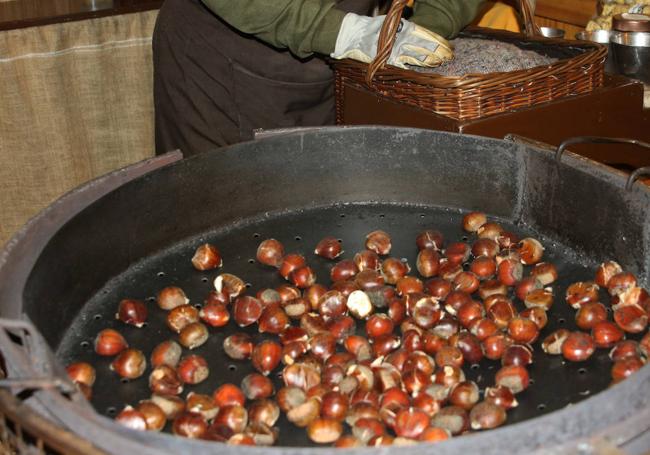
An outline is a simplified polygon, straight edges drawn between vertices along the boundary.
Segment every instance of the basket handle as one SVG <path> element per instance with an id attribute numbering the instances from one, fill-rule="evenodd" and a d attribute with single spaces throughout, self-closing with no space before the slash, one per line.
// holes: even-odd
<path id="1" fill-rule="evenodd" d="M 524 33 L 527 37 L 542 36 L 540 28 L 536 25 L 533 11 L 529 0 L 519 0 L 518 3 L 520 13 L 522 18 Z"/>
<path id="2" fill-rule="evenodd" d="M 377 47 L 377 53 L 375 57 L 368 66 L 365 81 L 370 86 L 376 73 L 387 61 L 390 55 L 400 26 L 402 13 L 409 0 L 393 0 L 380 30 Z"/>

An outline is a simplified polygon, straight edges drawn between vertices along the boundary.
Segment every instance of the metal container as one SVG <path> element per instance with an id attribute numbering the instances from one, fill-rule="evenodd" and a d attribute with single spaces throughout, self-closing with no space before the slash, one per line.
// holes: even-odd
<path id="1" fill-rule="evenodd" d="M 553 38 L 560 39 L 564 38 L 565 34 L 565 30 L 557 28 L 549 27 L 540 27 L 540 30 L 543 36 L 549 38 Z"/>
<path id="2" fill-rule="evenodd" d="M 650 84 L 650 32 L 627 32 L 613 31 L 610 40 L 610 46 L 613 59 L 618 72 L 623 75 L 640 80 L 646 84 Z"/>
<path id="3" fill-rule="evenodd" d="M 612 74 L 617 74 L 617 69 L 614 63 L 610 46 L 610 37 L 612 32 L 609 30 L 599 30 L 591 31 L 583 30 L 575 35 L 576 40 L 595 42 L 606 46 L 608 50 L 608 55 L 605 64 L 605 72 Z"/>
<path id="4" fill-rule="evenodd" d="M 626 186 L 626 175 L 568 152 L 562 157 L 542 148 L 495 139 L 404 128 L 352 127 L 290 133 L 225 148 L 176 162 L 141 163 L 103 177 L 68 194 L 39 214 L 8 243 L 0 258 L 0 347 L 17 397 L 52 422 L 82 436 L 106 452 L 116 454 L 330 455 L 332 448 L 298 447 L 307 443 L 304 431 L 281 423 L 281 448 L 238 447 L 156 433 L 130 431 L 104 416 L 135 400 L 137 388 L 148 391 L 146 377 L 123 384 L 110 372 L 108 359 L 99 367 L 92 408 L 68 382 L 61 366 L 71 359 L 93 355 L 90 342 L 100 328 L 114 323 L 115 304 L 122 295 L 147 297 L 170 282 L 192 290 L 188 297 L 198 303 L 212 287 L 210 274 L 197 274 L 187 259 L 197 243 L 208 241 L 221 247 L 225 261 L 223 270 L 248 279 L 256 287 L 280 284 L 278 273 L 253 261 L 259 240 L 273 235 L 296 252 L 307 252 L 324 235 L 338 236 L 350 252 L 362 248 L 364 236 L 370 229 L 385 229 L 393 235 L 395 257 L 415 258 L 414 234 L 425 228 L 438 228 L 449 239 L 457 237 L 463 212 L 481 209 L 516 233 L 543 236 L 547 259 L 557 262 L 563 276 L 555 288 L 560 297 L 570 282 L 588 280 L 600 261 L 615 258 L 646 287 L 650 282 L 650 189 L 640 184 Z M 509 453 L 604 453 L 613 444 L 635 455 L 650 446 L 650 365 L 608 389 L 610 361 L 604 349 L 591 362 L 562 365 L 561 359 L 539 353 L 531 370 L 536 385 L 516 397 L 521 404 L 511 413 L 506 427 L 451 439 L 436 445 L 355 449 L 341 454 L 399 453 L 405 455 L 479 453 L 486 455 Z M 244 360 L 231 368 L 220 347 L 225 330 L 216 334 L 195 352 L 209 353 L 210 369 L 219 381 L 238 383 L 250 367 Z M 168 329 L 155 329 L 154 322 L 165 324 L 160 311 L 150 318 L 147 328 L 123 332 L 131 344 L 142 349 L 159 333 L 168 338 Z M 573 327 L 574 311 L 559 298 L 547 327 Z M 486 362 L 466 374 L 492 382 L 494 365 Z M 318 276 L 327 277 L 331 263 L 312 258 Z M 20 394 L 20 382 L 35 392 Z"/>

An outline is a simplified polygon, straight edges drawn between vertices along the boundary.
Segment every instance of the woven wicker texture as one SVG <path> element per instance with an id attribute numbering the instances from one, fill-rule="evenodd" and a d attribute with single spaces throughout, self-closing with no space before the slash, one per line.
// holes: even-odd
<path id="1" fill-rule="evenodd" d="M 532 14 L 526 1 L 519 2 L 527 34 L 516 34 L 507 32 L 484 30 L 477 37 L 510 42 L 521 48 L 533 50 L 558 59 L 554 63 L 523 70 L 482 74 L 467 74 L 459 76 L 450 76 L 406 70 L 384 65 L 390 52 L 406 0 L 395 0 L 388 13 L 378 41 L 378 53 L 374 61 L 368 64 L 347 60 L 333 62 L 336 75 L 336 95 L 337 123 L 343 123 L 342 113 L 345 100 L 345 86 L 349 85 L 368 89 L 384 97 L 458 120 L 474 119 L 533 106 L 569 96 L 588 93 L 603 85 L 604 64 L 607 53 L 606 47 L 593 43 L 574 43 L 567 41 L 540 37 L 534 34 L 536 29 L 530 20 Z"/>

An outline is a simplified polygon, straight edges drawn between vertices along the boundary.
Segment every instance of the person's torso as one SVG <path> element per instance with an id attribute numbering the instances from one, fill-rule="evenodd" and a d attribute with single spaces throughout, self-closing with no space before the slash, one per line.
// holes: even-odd
<path id="1" fill-rule="evenodd" d="M 203 39 L 215 40 L 222 55 L 239 65 L 263 77 L 275 80 L 293 82 L 316 82 L 331 78 L 331 70 L 321 57 L 315 56 L 305 59 L 298 59 L 287 50 L 279 50 L 249 35 L 244 34 L 231 27 L 215 15 L 199 0 L 166 0 L 165 5 L 167 16 L 178 22 L 180 26 L 192 27 L 194 33 L 201 34 Z M 346 12 L 353 12 L 359 14 L 367 14 L 371 13 L 376 0 L 339 0 L 336 7 Z"/>

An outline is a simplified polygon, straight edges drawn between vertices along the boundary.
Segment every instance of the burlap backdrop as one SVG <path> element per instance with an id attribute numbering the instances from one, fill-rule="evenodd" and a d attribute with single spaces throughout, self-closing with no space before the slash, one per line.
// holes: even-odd
<path id="1" fill-rule="evenodd" d="M 0 246 L 33 215 L 64 193 L 87 180 L 154 155 L 151 40 L 157 10 L 141 13 L 0 32 Z"/>

